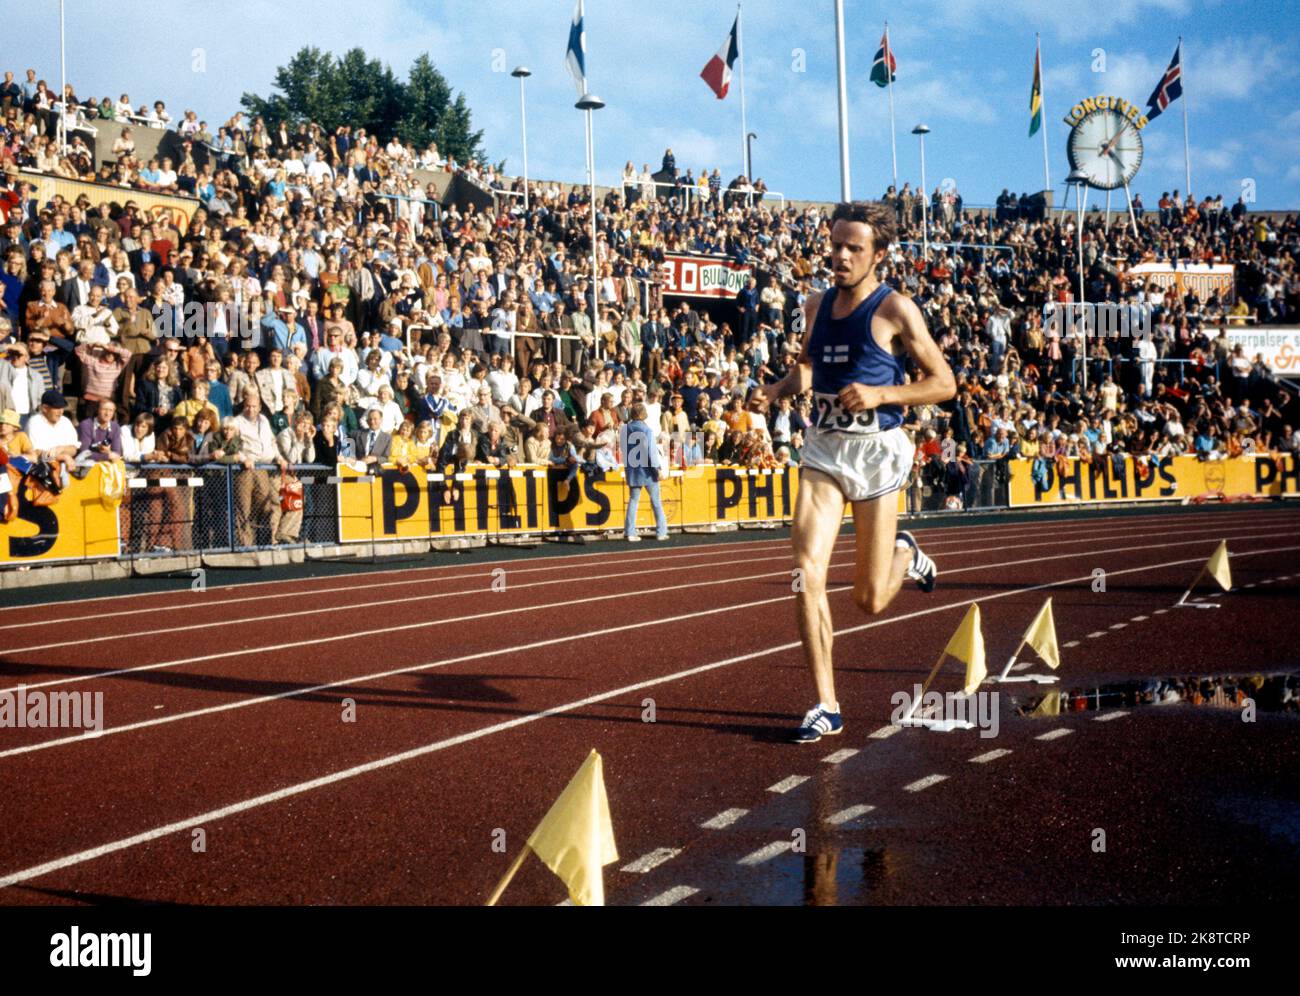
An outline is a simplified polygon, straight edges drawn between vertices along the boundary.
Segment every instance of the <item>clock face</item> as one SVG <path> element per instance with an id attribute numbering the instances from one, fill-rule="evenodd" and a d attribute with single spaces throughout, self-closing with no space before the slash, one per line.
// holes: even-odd
<path id="1" fill-rule="evenodd" d="M 1119 188 L 1132 181 L 1141 163 L 1143 151 L 1140 133 L 1130 121 L 1116 110 L 1100 109 L 1086 116 L 1073 127 L 1068 142 L 1068 156 L 1072 167 L 1087 174 L 1091 187 L 1108 190 Z"/>

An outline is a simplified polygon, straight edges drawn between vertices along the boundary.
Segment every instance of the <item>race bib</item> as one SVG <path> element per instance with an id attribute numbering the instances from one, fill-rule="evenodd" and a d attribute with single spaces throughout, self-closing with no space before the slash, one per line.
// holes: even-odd
<path id="1" fill-rule="evenodd" d="M 823 432 L 872 433 L 880 431 L 874 409 L 853 413 L 843 408 L 838 401 L 838 396 L 834 394 L 815 393 L 813 411 L 815 428 Z"/>

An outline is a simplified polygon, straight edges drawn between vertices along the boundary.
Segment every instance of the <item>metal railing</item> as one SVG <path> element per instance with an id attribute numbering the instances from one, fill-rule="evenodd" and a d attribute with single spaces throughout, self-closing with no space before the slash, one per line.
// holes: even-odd
<path id="1" fill-rule="evenodd" d="M 917 466 L 904 492 L 906 514 L 1004 509 L 1009 507 L 1010 465 L 1007 459 L 974 460 L 962 466 L 955 461 L 935 457 Z"/>
<path id="2" fill-rule="evenodd" d="M 210 553 L 338 543 L 337 472 L 321 465 L 295 465 L 283 476 L 276 465 L 257 465 L 251 470 L 239 465 L 140 464 L 129 467 L 125 493 L 119 512 L 122 557 L 132 558 L 204 552 Z M 283 488 L 293 478 L 301 484 L 301 508 L 292 507 L 295 497 Z"/>

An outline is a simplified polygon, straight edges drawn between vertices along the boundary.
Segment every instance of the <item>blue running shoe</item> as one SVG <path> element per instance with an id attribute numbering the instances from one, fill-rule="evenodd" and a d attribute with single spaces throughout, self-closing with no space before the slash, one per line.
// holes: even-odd
<path id="1" fill-rule="evenodd" d="M 897 534 L 897 539 L 902 541 L 912 548 L 913 554 L 906 573 L 907 577 L 915 581 L 922 592 L 929 593 L 934 590 L 937 577 L 937 569 L 933 561 L 922 552 L 915 538 L 910 532 L 900 530 Z"/>
<path id="2" fill-rule="evenodd" d="M 843 731 L 843 722 L 840 713 L 828 711 L 820 702 L 816 707 L 808 711 L 802 721 L 800 726 L 793 734 L 792 741 L 796 743 L 814 743 L 824 736 L 837 735 Z"/>

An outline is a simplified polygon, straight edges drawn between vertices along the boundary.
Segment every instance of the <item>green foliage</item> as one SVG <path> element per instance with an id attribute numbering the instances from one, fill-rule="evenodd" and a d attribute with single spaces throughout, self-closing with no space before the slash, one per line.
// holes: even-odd
<path id="1" fill-rule="evenodd" d="M 390 68 L 355 47 L 339 58 L 311 46 L 303 48 L 275 72 L 275 92 L 265 96 L 245 92 L 240 102 L 250 116 L 262 117 L 270 130 L 284 120 L 292 129 L 302 122 L 315 122 L 330 134 L 343 123 L 364 129 L 384 142 L 394 134 L 409 146 L 422 150 L 430 141 L 436 142 L 440 153 L 462 162 L 486 157 L 481 147 L 482 131 L 472 129 L 472 115 L 462 92 L 454 95 L 448 82 L 425 53 L 414 61 L 405 82 L 398 79 Z"/>

